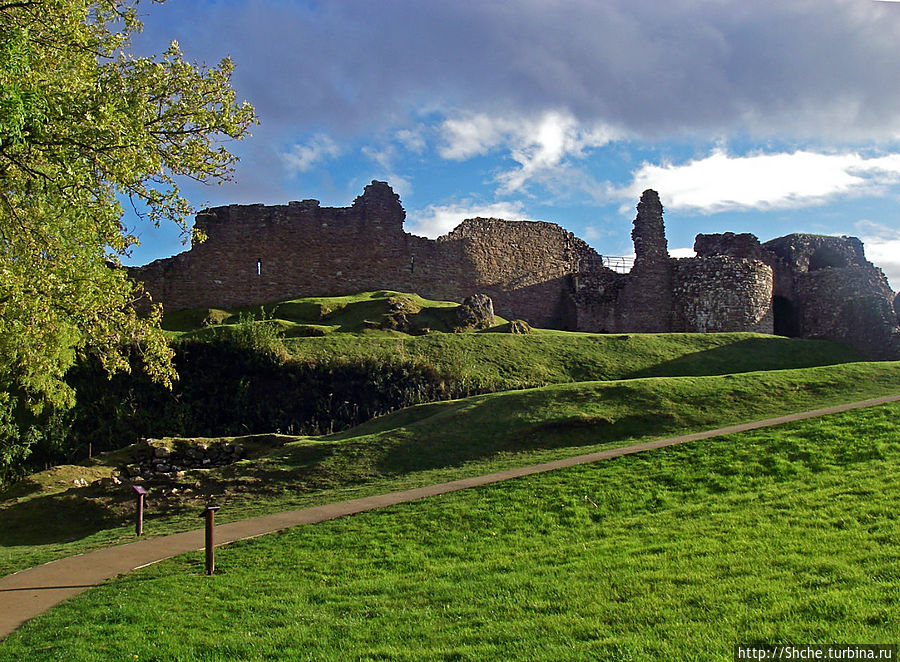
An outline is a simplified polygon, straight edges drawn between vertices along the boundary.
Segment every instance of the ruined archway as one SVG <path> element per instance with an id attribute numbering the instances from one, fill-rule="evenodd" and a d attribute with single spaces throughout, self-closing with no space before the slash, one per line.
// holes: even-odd
<path id="1" fill-rule="evenodd" d="M 792 301 L 785 297 L 777 295 L 773 297 L 774 334 L 789 337 L 798 337 L 800 333 L 798 316 Z"/>

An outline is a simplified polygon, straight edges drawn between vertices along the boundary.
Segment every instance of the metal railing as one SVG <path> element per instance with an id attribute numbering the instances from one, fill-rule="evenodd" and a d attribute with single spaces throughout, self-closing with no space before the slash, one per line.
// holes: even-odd
<path id="1" fill-rule="evenodd" d="M 634 256 L 604 256 L 602 258 L 603 267 L 604 266 L 618 273 L 628 273 L 634 265 L 635 260 Z"/>

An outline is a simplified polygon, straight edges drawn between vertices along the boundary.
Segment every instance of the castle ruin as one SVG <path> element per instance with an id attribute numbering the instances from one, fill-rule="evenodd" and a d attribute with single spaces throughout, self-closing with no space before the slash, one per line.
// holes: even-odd
<path id="1" fill-rule="evenodd" d="M 132 269 L 131 273 L 166 310 L 206 307 L 242 307 L 304 296 L 331 296 L 381 289 L 414 292 L 428 298 L 458 301 L 475 292 L 491 296 L 497 314 L 539 327 L 607 333 L 751 331 L 789 336 L 826 338 L 846 342 L 874 359 L 900 358 L 899 298 L 895 298 L 882 272 L 865 259 L 862 243 L 857 238 L 789 235 L 762 244 L 751 234 L 697 235 L 694 258 L 675 259 L 668 256 L 662 206 L 656 191 L 645 191 L 638 205 L 632 233 L 636 259 L 630 273 L 618 273 L 604 266 L 602 257 L 583 241 L 554 223 L 477 218 L 468 220 L 435 241 L 404 232 L 405 213 L 398 197 L 385 182 L 373 181 L 349 208 L 321 207 L 316 199 L 279 205 L 230 205 L 200 211 L 195 224 L 208 238 L 181 254 Z"/>

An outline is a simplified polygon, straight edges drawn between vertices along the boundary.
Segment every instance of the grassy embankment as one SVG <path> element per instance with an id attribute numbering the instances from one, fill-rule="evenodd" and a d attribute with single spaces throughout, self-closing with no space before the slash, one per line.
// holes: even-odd
<path id="1" fill-rule="evenodd" d="M 408 408 L 336 435 L 312 438 L 263 435 L 240 440 L 258 447 L 257 456 L 227 467 L 189 471 L 173 493 L 169 484 L 152 487 L 145 530 L 150 536 L 197 528 L 197 511 L 211 499 L 223 507 L 218 520 L 224 522 L 284 510 L 449 480 L 616 446 L 897 392 L 900 385 L 900 363 L 863 363 L 794 370 L 771 371 L 722 376 L 635 379 L 625 381 L 576 383 L 489 394 Z M 127 486 L 73 488 L 70 482 L 81 470 L 96 476 L 127 461 L 131 448 L 96 459 L 91 467 L 60 467 L 22 482 L 0 505 L 4 525 L 0 531 L 0 572 L 4 573 L 72 553 L 132 539 L 130 519 L 133 507 Z"/>
<path id="2" fill-rule="evenodd" d="M 735 643 L 788 642 L 895 643 L 900 626 L 900 547 L 900 445 L 896 432 L 900 406 L 895 404 L 659 450 L 424 500 L 232 545 L 218 553 L 219 575 L 202 576 L 202 554 L 186 555 L 136 572 L 73 599 L 29 623 L 0 644 L 0 659 L 262 660 L 267 659 L 456 660 L 731 660 Z M 629 411 L 637 434 L 658 432 L 657 417 L 682 428 L 746 407 L 750 413 L 773 407 L 775 400 L 822 404 L 850 384 L 864 385 L 880 374 L 896 382 L 897 364 L 832 368 L 742 377 L 650 380 L 621 384 L 547 388 L 547 412 L 559 404 L 593 417 L 607 400 L 609 419 L 622 419 L 627 393 L 639 400 Z M 490 397 L 413 409 L 357 430 L 358 441 L 421 425 L 431 443 L 439 441 L 437 417 L 452 416 L 461 432 L 489 422 L 477 414 Z M 502 400 L 522 396 L 519 405 L 533 405 L 534 392 L 496 395 L 498 410 L 486 439 L 496 438 L 509 412 Z M 528 426 L 527 416 L 514 416 L 520 432 Z M 323 443 L 351 442 L 346 435 Z M 569 391 L 589 397 L 560 398 Z"/>
<path id="3" fill-rule="evenodd" d="M 537 329 L 528 335 L 514 335 L 503 332 L 507 325 L 501 317 L 494 328 L 475 333 L 446 333 L 457 304 L 423 299 L 415 295 L 381 291 L 343 297 L 303 298 L 254 309 L 236 310 L 202 309 L 176 312 L 166 316 L 164 326 L 174 338 L 205 337 L 230 331 L 249 315 L 268 318 L 255 324 L 274 326 L 284 334 L 284 345 L 292 360 L 397 358 L 432 366 L 436 372 L 490 390 L 504 390 L 556 383 L 621 379 L 654 376 L 707 375 L 816 366 L 858 361 L 863 358 L 848 346 L 825 341 L 792 339 L 748 333 L 708 334 L 620 334 L 606 335 Z M 392 330 L 394 311 L 404 311 L 412 330 L 431 329 L 435 332 L 416 336 Z"/>

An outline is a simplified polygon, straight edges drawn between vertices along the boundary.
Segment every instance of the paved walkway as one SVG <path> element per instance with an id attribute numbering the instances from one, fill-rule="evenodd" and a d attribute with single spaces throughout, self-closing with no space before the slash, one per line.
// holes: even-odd
<path id="1" fill-rule="evenodd" d="M 204 530 L 198 530 L 138 541 L 58 560 L 0 578 L 0 639 L 25 622 L 61 602 L 113 577 L 177 555 L 204 549 Z M 900 395 L 895 395 L 680 436 L 603 451 L 461 480 L 261 517 L 216 526 L 216 545 L 223 545 L 304 524 L 311 524 L 384 507 L 533 474 L 555 470 L 722 435 L 757 429 L 860 408 L 900 401 Z"/>

